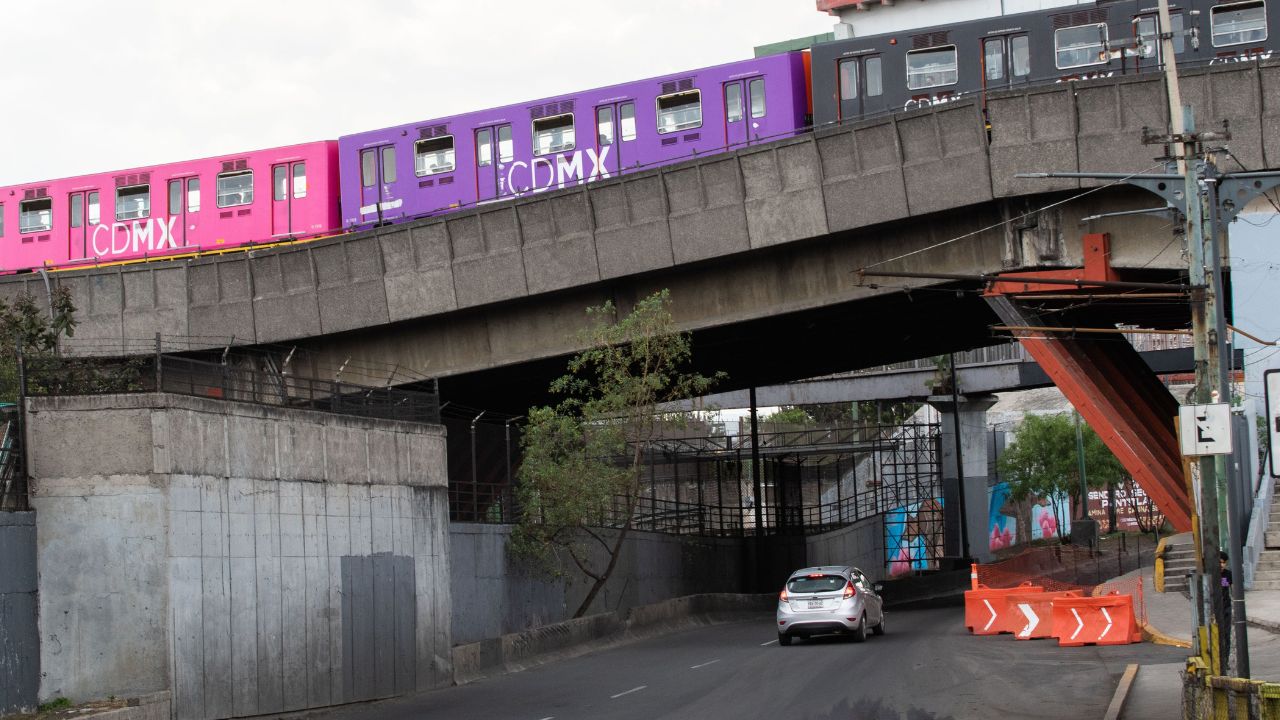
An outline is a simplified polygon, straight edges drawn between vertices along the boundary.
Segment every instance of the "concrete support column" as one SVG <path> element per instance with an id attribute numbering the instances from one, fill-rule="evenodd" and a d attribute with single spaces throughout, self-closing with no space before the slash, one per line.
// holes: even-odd
<path id="1" fill-rule="evenodd" d="M 960 557 L 963 551 L 960 535 L 961 530 L 959 478 L 963 474 L 965 505 L 970 556 L 979 562 L 991 559 L 987 534 L 989 522 L 988 493 L 989 483 L 987 433 L 987 411 L 998 399 L 993 395 L 961 395 L 957 406 L 950 395 L 929 397 L 927 402 L 940 412 L 942 429 L 940 445 L 945 525 L 944 556 Z M 959 455 L 962 460 L 963 472 L 958 474 L 956 431 L 959 418 Z"/>

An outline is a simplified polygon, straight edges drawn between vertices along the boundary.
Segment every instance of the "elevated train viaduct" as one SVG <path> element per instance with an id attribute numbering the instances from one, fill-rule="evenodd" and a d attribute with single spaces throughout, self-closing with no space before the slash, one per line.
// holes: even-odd
<path id="1" fill-rule="evenodd" d="M 155 334 L 193 337 L 197 347 L 296 345 L 333 368 L 353 360 L 344 380 L 385 385 L 388 377 L 361 377 L 361 365 L 397 366 L 440 378 L 444 400 L 517 413 L 543 398 L 547 381 L 561 371 L 587 306 L 612 298 L 621 309 L 655 289 L 670 288 L 678 322 L 694 335 L 696 363 L 730 375 L 722 390 L 733 390 L 991 344 L 999 321 L 976 282 L 862 278 L 856 270 L 968 275 L 1084 266 L 1084 235 L 1109 237 L 1109 248 L 1091 256 L 1121 280 L 1179 284 L 1187 268 L 1169 215 L 1096 216 L 1160 206 L 1158 198 L 1121 186 L 1096 187 L 1075 179 L 1017 179 L 1017 173 L 1040 171 L 1160 172 L 1159 149 L 1141 144 L 1142 128 L 1166 125 L 1162 80 L 1153 75 L 1092 80 L 1001 93 L 918 111 L 835 127 L 722 155 L 431 219 L 313 243 L 194 259 L 55 273 L 51 281 L 71 288 L 81 309 L 80 347 L 128 337 L 147 353 Z M 1050 340 L 1061 385 L 1178 525 L 1188 513 L 1174 454 L 1170 399 L 1124 344 L 1067 338 Z M 1280 168 L 1280 62 L 1260 60 L 1184 73 L 1183 99 L 1195 105 L 1200 127 L 1231 125 L 1229 169 Z M 1034 322 L 1096 327 L 1121 322 L 1160 329 L 1188 326 L 1185 302 L 1081 301 L 1033 308 L 1015 294 L 1010 303 Z M 0 281 L 0 295 L 45 294 L 45 279 L 25 274 Z"/>

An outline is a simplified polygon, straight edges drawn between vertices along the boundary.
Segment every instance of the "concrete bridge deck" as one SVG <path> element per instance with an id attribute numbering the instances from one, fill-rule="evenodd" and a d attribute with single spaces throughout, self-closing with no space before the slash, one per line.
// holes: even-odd
<path id="1" fill-rule="evenodd" d="M 1023 267 L 1079 265 L 1083 231 L 1112 233 L 1112 265 L 1167 281 L 1185 268 L 1164 216 L 1112 218 L 1081 225 L 1082 216 L 1160 204 L 1153 196 L 1113 187 L 1043 210 L 1084 185 L 1080 180 L 1019 180 L 1015 173 L 1048 170 L 1140 171 L 1157 169 L 1158 148 L 1140 143 L 1142 126 L 1163 126 L 1166 113 L 1160 76 L 1128 76 L 1005 92 L 989 98 L 990 138 L 979 105 L 973 100 L 862 122 L 569 190 L 303 245 L 203 258 L 53 274 L 52 281 L 71 288 L 81 311 L 77 340 L 86 351 L 113 352 L 122 338 L 151 339 L 155 333 L 192 338 L 195 347 L 296 343 L 339 366 L 347 357 L 459 380 L 453 387 L 493 387 L 493 369 L 555 359 L 573 351 L 584 307 L 612 298 L 625 310 L 631 300 L 660 287 L 671 288 L 677 322 L 695 334 L 699 355 L 729 371 L 735 387 L 827 373 L 991 342 L 991 314 L 979 300 L 920 292 L 903 297 L 904 282 L 868 288 L 851 271 L 918 251 L 881 269 L 973 273 Z M 1183 98 L 1196 106 L 1201 128 L 1230 121 L 1232 154 L 1250 170 L 1280 166 L 1280 61 L 1221 65 L 1183 75 Z M 40 275 L 20 275 L 0 281 L 0 296 L 46 292 Z M 1120 319 L 1152 323 L 1170 320 L 1128 308 Z M 356 382 L 385 382 L 385 377 L 349 377 Z"/>

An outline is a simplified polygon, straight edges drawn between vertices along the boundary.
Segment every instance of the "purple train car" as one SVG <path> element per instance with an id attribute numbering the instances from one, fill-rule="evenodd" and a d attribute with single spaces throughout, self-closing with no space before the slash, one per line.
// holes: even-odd
<path id="1" fill-rule="evenodd" d="M 790 52 L 481 111 L 344 136 L 339 139 L 342 226 L 359 228 L 608 178 L 627 171 L 664 164 L 796 133 L 807 126 L 808 78 L 802 52 Z"/>

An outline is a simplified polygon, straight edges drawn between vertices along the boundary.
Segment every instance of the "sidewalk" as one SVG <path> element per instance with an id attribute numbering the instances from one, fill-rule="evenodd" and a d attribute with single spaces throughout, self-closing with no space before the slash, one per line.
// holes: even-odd
<path id="1" fill-rule="evenodd" d="M 1121 715 L 1122 720 L 1164 720 L 1181 717 L 1182 663 L 1141 665 L 1131 687 Z M 1252 678 L 1280 683 L 1280 590 L 1247 591 L 1245 597 L 1251 671 Z M 1152 568 L 1143 568 L 1124 577 L 1130 577 L 1141 573 L 1149 629 L 1155 634 L 1190 643 L 1192 634 L 1191 600 L 1180 592 L 1160 593 L 1155 591 Z"/>

